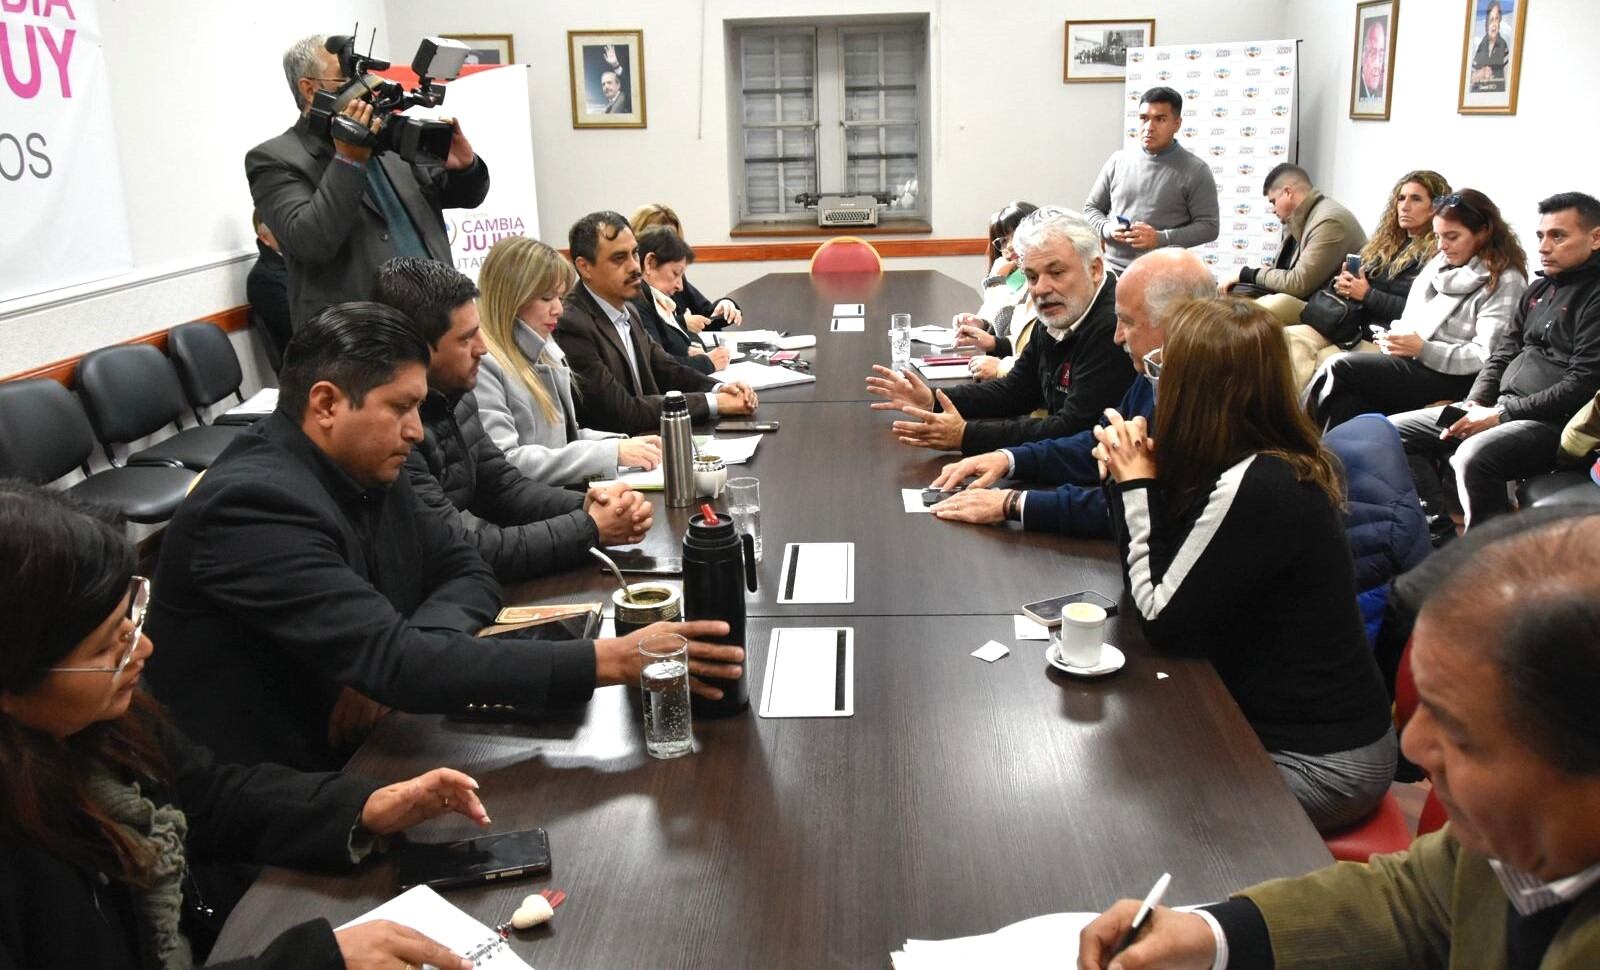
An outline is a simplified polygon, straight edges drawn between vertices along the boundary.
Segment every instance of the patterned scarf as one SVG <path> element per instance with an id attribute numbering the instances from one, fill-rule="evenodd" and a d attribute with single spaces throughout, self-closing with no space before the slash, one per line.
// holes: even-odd
<path id="1" fill-rule="evenodd" d="M 178 928 L 183 909 L 182 880 L 186 865 L 184 847 L 188 823 L 182 811 L 171 805 L 158 806 L 142 794 L 138 784 L 121 781 L 100 765 L 87 778 L 88 794 L 155 860 L 148 888 L 135 891 L 142 918 L 150 928 L 157 965 L 166 970 L 192 970 L 193 959 L 188 942 Z"/>

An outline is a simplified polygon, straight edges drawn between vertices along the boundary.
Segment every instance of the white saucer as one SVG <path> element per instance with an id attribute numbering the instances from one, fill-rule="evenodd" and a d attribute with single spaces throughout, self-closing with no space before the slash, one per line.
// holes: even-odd
<path id="1" fill-rule="evenodd" d="M 1049 664 L 1062 672 L 1076 676 L 1094 678 L 1108 675 L 1122 669 L 1126 661 L 1125 655 L 1113 644 L 1103 643 L 1100 663 L 1091 667 L 1080 667 L 1067 664 L 1060 657 L 1057 643 L 1053 641 L 1046 647 L 1045 658 Z"/>

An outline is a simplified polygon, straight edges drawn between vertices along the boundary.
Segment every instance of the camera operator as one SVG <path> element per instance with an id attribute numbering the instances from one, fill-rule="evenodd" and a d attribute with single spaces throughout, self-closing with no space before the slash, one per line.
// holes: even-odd
<path id="1" fill-rule="evenodd" d="M 244 162 L 255 207 L 274 231 L 288 265 L 291 320 L 295 329 L 328 304 L 369 298 L 376 268 L 395 256 L 412 256 L 452 263 L 442 209 L 477 207 L 489 189 L 489 172 L 456 123 L 444 162 L 406 161 L 397 154 L 354 143 L 347 128 L 330 126 L 331 135 L 317 133 L 310 110 L 318 92 L 339 92 L 350 99 L 340 106 L 340 113 L 376 134 L 385 121 L 399 121 L 398 116 L 374 117 L 374 108 L 351 83 L 340 58 L 328 50 L 327 38 L 318 34 L 298 41 L 283 56 L 284 71 L 302 117 L 292 128 L 250 150 Z"/>

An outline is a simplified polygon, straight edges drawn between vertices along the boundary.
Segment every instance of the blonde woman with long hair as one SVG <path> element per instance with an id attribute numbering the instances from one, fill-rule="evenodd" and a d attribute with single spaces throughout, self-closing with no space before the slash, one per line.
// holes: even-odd
<path id="1" fill-rule="evenodd" d="M 553 485 L 579 484 L 597 477 L 614 478 L 620 467 L 653 468 L 660 462 L 660 442 L 657 436 L 628 437 L 582 428 L 577 424 L 572 372 L 554 336 L 562 310 L 562 298 L 576 282 L 575 272 L 558 251 L 534 239 L 515 235 L 496 242 L 480 270 L 479 318 L 489 353 L 482 359 L 476 393 L 484 430 L 512 463 L 528 477 Z"/>

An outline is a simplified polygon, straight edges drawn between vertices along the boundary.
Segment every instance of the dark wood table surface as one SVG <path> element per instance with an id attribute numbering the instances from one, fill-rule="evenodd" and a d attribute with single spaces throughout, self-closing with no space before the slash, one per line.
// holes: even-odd
<path id="1" fill-rule="evenodd" d="M 464 724 L 429 716 L 389 715 L 349 767 L 387 782 L 447 764 L 475 775 L 498 832 L 541 826 L 549 831 L 555 868 L 549 878 L 447 892 L 447 898 L 489 926 L 506 920 L 523 895 L 549 885 L 571 894 L 548 928 L 515 935 L 513 949 L 541 970 L 583 967 L 883 967 L 906 938 L 944 938 L 986 932 L 1041 913 L 1099 909 L 1120 896 L 1141 895 L 1163 870 L 1174 874 L 1170 903 L 1207 901 L 1260 879 L 1304 872 L 1328 863 L 1328 852 L 1208 663 L 1151 654 L 1125 602 L 1107 637 L 1129 655 L 1126 668 L 1100 681 L 1070 678 L 1047 667 L 1043 642 L 1014 640 L 1011 614 L 1029 599 L 1090 587 L 1119 597 L 1122 585 L 1114 547 L 1003 528 L 952 525 L 902 510 L 899 488 L 922 486 L 948 457 L 898 445 L 863 400 L 777 404 L 764 394 L 759 416 L 783 422 L 742 470 L 762 478 L 765 552 L 747 640 L 753 697 L 758 695 L 773 626 L 852 626 L 856 642 L 855 716 L 845 719 L 760 719 L 755 713 L 696 724 L 697 754 L 668 762 L 646 757 L 636 689 L 602 688 L 586 708 L 536 726 Z M 212 959 L 255 953 L 289 925 L 320 915 L 338 925 L 376 906 L 395 892 L 392 866 L 381 861 L 351 878 L 268 869 L 230 918 Z M 782 607 L 774 602 L 784 541 L 856 541 L 856 603 Z M 612 585 L 593 570 L 509 589 L 508 602 L 552 602 L 604 596 Z M 931 274 L 888 273 L 881 292 L 949 292 L 944 318 L 973 302 L 966 289 Z M 834 344 L 860 335 L 822 333 L 814 356 L 861 378 L 866 345 Z M 656 494 L 657 523 L 643 547 L 658 554 L 677 554 L 686 512 L 663 509 Z M 469 823 L 451 817 L 420 826 L 414 838 L 442 842 L 472 834 Z M 772 325 L 756 313 L 766 279 L 738 293 L 753 326 Z M 1011 655 L 989 665 L 968 655 L 990 638 L 1011 646 Z"/>

